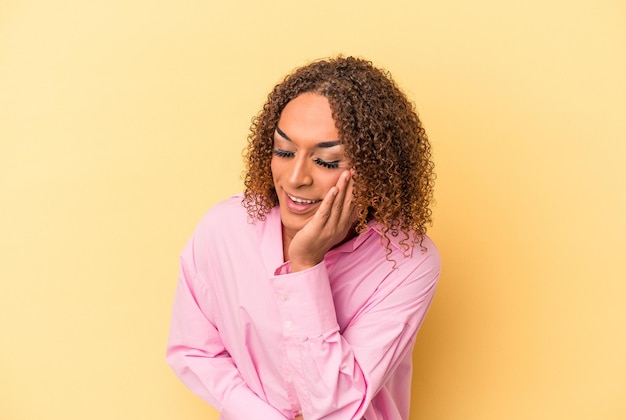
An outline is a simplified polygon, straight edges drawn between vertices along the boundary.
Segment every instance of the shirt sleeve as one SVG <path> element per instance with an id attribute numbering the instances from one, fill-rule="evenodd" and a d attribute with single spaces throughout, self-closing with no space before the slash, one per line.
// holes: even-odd
<path id="1" fill-rule="evenodd" d="M 255 418 L 274 420 L 285 420 L 285 416 L 254 393 L 245 383 L 232 359 L 224 347 L 217 329 L 208 316 L 202 311 L 200 303 L 210 295 L 204 283 L 198 280 L 191 267 L 187 267 L 184 260 L 181 256 L 181 268 L 175 296 L 169 337 L 166 356 L 168 362 L 182 382 L 197 395 L 221 412 L 221 420 L 235 420 Z"/>
<path id="2" fill-rule="evenodd" d="M 375 396 L 401 362 L 412 350 L 416 333 L 432 300 L 440 270 L 438 254 L 429 257 L 412 269 L 393 270 L 385 280 L 388 286 L 380 288 L 368 301 L 357 316 L 341 332 L 337 321 L 331 288 L 324 262 L 309 269 L 289 274 L 289 267 L 285 266 L 278 270 L 271 282 L 279 301 L 287 350 L 287 357 L 305 419 L 361 419 Z"/>

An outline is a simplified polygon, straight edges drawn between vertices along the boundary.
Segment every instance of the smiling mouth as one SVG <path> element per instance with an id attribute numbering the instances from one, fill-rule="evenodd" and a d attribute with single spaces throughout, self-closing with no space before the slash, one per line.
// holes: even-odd
<path id="1" fill-rule="evenodd" d="M 322 200 L 309 200 L 301 198 L 296 197 L 289 194 L 286 195 L 294 202 L 298 204 L 313 204 L 318 202 Z"/>

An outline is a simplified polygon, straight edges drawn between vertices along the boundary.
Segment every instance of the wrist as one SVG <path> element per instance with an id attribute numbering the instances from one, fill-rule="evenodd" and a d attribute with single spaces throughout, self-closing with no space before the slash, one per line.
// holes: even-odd
<path id="1" fill-rule="evenodd" d="M 316 262 L 314 261 L 309 261 L 293 260 L 293 258 L 290 262 L 290 271 L 293 273 L 306 270 L 311 268 L 317 265 L 321 262 L 321 260 Z"/>
<path id="2" fill-rule="evenodd" d="M 297 273 L 298 271 L 302 271 L 307 270 L 316 266 L 317 264 L 298 262 L 292 260 L 290 264 L 292 274 L 293 273 Z"/>

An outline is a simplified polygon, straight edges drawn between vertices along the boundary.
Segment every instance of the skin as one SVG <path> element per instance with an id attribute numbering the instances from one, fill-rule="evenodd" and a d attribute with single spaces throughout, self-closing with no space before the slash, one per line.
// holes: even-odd
<path id="1" fill-rule="evenodd" d="M 343 150 L 327 98 L 313 93 L 306 93 L 298 96 L 288 103 L 282 111 L 274 137 L 274 154 L 271 161 L 272 176 L 279 203 L 282 226 L 284 260 L 291 262 L 291 271 L 295 272 L 310 268 L 320 263 L 328 251 L 354 235 L 353 225 L 356 219 L 352 196 L 353 183 L 351 165 Z"/>

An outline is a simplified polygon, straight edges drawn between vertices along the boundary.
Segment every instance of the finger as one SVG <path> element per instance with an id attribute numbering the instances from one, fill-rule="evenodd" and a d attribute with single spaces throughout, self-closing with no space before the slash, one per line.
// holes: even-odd
<path id="1" fill-rule="evenodd" d="M 356 220 L 357 216 L 355 206 L 353 202 L 353 196 L 354 180 L 351 176 L 346 187 L 345 194 L 343 200 L 343 204 L 342 209 L 338 223 L 346 230 L 350 228 Z"/>
<path id="2" fill-rule="evenodd" d="M 356 219 L 356 208 L 353 202 L 354 197 L 353 193 L 354 187 L 354 179 L 351 172 L 351 176 L 349 181 L 347 187 L 344 199 L 343 212 L 344 217 L 347 217 L 351 225 Z"/>
<path id="3" fill-rule="evenodd" d="M 334 202 L 335 202 L 338 191 L 337 187 L 334 186 L 327 192 L 319 207 L 314 215 L 312 220 L 319 224 L 320 229 L 324 227 L 331 215 Z"/>
<path id="4" fill-rule="evenodd" d="M 346 171 L 346 173 L 342 175 L 343 180 L 338 183 L 340 190 L 336 199 L 336 201 L 342 200 L 341 202 L 335 204 L 336 209 L 340 211 L 340 216 L 343 216 L 347 212 L 349 215 L 353 196 L 353 185 L 354 181 L 352 177 L 352 171 Z"/>
<path id="5" fill-rule="evenodd" d="M 329 218 L 328 223 L 336 225 L 341 219 L 344 210 L 344 206 L 346 198 L 346 193 L 348 189 L 350 182 L 351 175 L 349 171 L 344 171 L 340 176 L 336 185 L 337 193 L 332 207 L 332 211 Z"/>

